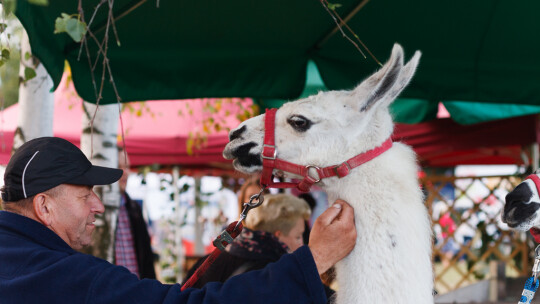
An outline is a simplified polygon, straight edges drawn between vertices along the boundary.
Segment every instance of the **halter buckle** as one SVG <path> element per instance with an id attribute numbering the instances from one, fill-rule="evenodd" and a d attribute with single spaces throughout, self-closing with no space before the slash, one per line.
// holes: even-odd
<path id="1" fill-rule="evenodd" d="M 263 144 L 263 151 L 261 155 L 262 158 L 264 159 L 275 160 L 277 157 L 277 150 L 275 145 L 273 145 Z M 268 152 L 272 153 L 273 150 L 273 156 L 265 156 L 266 152 Z M 266 148 L 270 148 L 272 150 L 267 150 Z"/>
<path id="2" fill-rule="evenodd" d="M 321 180 L 320 167 L 312 165 L 307 165 L 305 166 L 306 170 L 306 177 L 311 177 L 313 180 L 314 178 L 309 175 L 309 170 L 310 168 L 314 168 L 316 170 L 318 179 L 317 179 L 312 183 L 316 183 L 320 181 Z"/>
<path id="3" fill-rule="evenodd" d="M 344 162 L 344 163 L 334 167 L 333 168 L 334 173 L 340 178 L 344 177 L 348 175 L 351 169 L 350 165 L 348 162 Z"/>
<path id="4" fill-rule="evenodd" d="M 213 245 L 221 251 L 224 251 L 227 245 L 232 243 L 234 239 L 232 237 L 226 230 L 223 230 L 221 234 L 213 241 Z"/>

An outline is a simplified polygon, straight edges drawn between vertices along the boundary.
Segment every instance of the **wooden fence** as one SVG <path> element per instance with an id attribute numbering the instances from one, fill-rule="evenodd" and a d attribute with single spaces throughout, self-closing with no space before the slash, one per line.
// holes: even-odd
<path id="1" fill-rule="evenodd" d="M 533 243 L 526 233 L 511 230 L 501 220 L 501 212 L 503 211 L 505 195 L 521 182 L 521 178 L 513 176 L 454 177 L 444 176 L 428 176 L 421 179 L 426 198 L 426 203 L 433 220 L 434 242 L 433 253 L 435 277 L 435 289 L 441 294 L 470 284 L 489 277 L 489 261 L 502 261 L 506 263 L 506 272 L 508 276 L 518 276 L 530 274 L 532 259 Z"/>

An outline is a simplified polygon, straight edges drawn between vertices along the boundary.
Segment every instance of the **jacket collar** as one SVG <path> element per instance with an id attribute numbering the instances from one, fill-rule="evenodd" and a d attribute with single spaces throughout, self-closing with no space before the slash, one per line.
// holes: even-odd
<path id="1" fill-rule="evenodd" d="M 69 253 L 75 253 L 76 251 L 71 248 L 66 242 L 55 233 L 40 223 L 27 217 L 14 213 L 6 211 L 0 211 L 0 230 L 9 231 L 25 237 L 36 243 L 48 248 L 55 250 L 63 251 Z"/>

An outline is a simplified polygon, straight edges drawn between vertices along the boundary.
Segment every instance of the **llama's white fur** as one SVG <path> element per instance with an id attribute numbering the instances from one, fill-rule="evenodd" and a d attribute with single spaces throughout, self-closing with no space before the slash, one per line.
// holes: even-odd
<path id="1" fill-rule="evenodd" d="M 524 231 L 528 231 L 533 228 L 538 231 L 540 231 L 540 195 L 537 187 L 532 179 L 526 179 L 522 182 L 506 195 L 506 202 L 502 214 L 502 221 L 514 229 Z M 538 172 L 533 173 L 540 178 L 540 173 Z"/>
<path id="2" fill-rule="evenodd" d="M 394 143 L 393 147 L 378 157 L 352 170 L 350 174 L 343 178 L 332 177 L 317 183 L 327 192 L 330 203 L 339 198 L 351 204 L 354 208 L 357 237 L 356 246 L 350 254 L 336 265 L 338 289 L 336 303 L 341 304 L 366 303 L 387 303 L 391 304 L 408 303 L 433 303 L 433 273 L 431 261 L 432 236 L 430 222 L 417 177 L 416 157 L 411 148 L 401 143 Z M 396 44 L 389 60 L 383 67 L 351 91 L 335 91 L 323 93 L 283 105 L 276 113 L 275 138 L 279 158 L 302 165 L 315 165 L 321 167 L 339 164 L 352 157 L 382 144 L 393 133 L 393 123 L 388 107 L 413 76 L 420 57 L 419 51 L 404 67 L 402 48 Z M 239 155 L 238 148 L 249 143 L 256 143 L 248 152 L 252 155 L 260 155 L 264 134 L 264 115 L 260 115 L 242 123 L 235 131 L 244 128 L 244 132 L 237 132 L 225 149 L 224 157 L 234 159 L 234 165 L 238 170 L 249 173 L 261 171 L 262 167 L 257 163 L 242 162 L 243 155 Z M 307 131 L 299 131 L 293 127 L 294 121 L 305 119 L 313 123 Z"/>

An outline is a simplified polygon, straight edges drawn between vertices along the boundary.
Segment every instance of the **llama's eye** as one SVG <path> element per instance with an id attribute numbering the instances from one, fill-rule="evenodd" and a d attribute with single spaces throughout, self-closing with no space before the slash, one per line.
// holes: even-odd
<path id="1" fill-rule="evenodd" d="M 299 115 L 293 115 L 287 119 L 287 121 L 296 131 L 303 132 L 307 131 L 311 126 L 312 122 L 308 119 L 303 116 Z"/>

